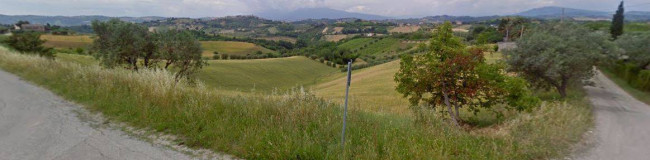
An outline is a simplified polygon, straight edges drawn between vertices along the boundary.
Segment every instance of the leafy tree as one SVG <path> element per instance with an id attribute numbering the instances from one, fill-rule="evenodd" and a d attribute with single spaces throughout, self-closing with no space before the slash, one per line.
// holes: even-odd
<path id="1" fill-rule="evenodd" d="M 528 19 L 521 17 L 508 17 L 501 19 L 500 23 L 498 27 L 498 31 L 505 35 L 504 40 L 504 41 L 508 42 L 514 39 L 521 37 L 524 33 L 525 30 L 528 23 Z"/>
<path id="2" fill-rule="evenodd" d="M 621 35 L 616 41 L 617 45 L 624 50 L 625 55 L 628 56 L 628 60 L 633 63 L 637 65 L 639 69 L 645 69 L 650 67 L 650 33 L 640 34 L 628 34 Z"/>
<path id="3" fill-rule="evenodd" d="M 612 23 L 610 30 L 611 34 L 614 39 L 618 38 L 618 36 L 622 35 L 624 31 L 623 32 L 624 24 L 624 3 L 625 2 L 621 1 L 616 12 L 613 16 Z"/>
<path id="4" fill-rule="evenodd" d="M 166 62 L 165 63 L 164 68 L 166 69 L 171 66 L 177 69 L 176 76 L 177 79 L 183 77 L 189 78 L 189 76 L 197 71 L 207 64 L 202 58 L 202 50 L 201 45 L 198 40 L 196 40 L 190 32 L 186 31 L 169 30 L 167 31 L 163 31 L 155 35 L 156 39 L 155 44 L 157 47 L 157 57 Z"/>
<path id="5" fill-rule="evenodd" d="M 482 44 L 495 43 L 500 41 L 503 39 L 503 35 L 498 32 L 494 29 L 489 28 L 491 29 L 486 29 L 485 31 L 480 33 L 476 38 L 476 43 L 478 44 Z"/>
<path id="6" fill-rule="evenodd" d="M 98 38 L 93 43 L 93 48 L 98 52 L 94 56 L 101 60 L 102 64 L 108 67 L 113 67 L 125 64 L 131 69 L 138 70 L 138 62 L 139 58 L 144 58 L 144 66 L 150 66 L 150 59 L 154 58 L 153 53 L 155 47 L 152 43 L 148 33 L 148 29 L 145 27 L 137 24 L 121 21 L 118 19 L 113 19 L 107 22 L 93 21 L 92 24 L 93 29 Z"/>
<path id="7" fill-rule="evenodd" d="M 592 32 L 588 29 L 580 25 L 570 22 L 559 22 L 555 23 L 551 23 L 536 27 L 531 33 L 517 41 L 517 48 L 505 51 L 507 62 L 510 66 L 510 71 L 518 72 L 537 87 L 544 88 L 554 87 L 562 97 L 566 97 L 566 90 L 569 85 L 579 83 L 587 80 L 592 77 L 594 73 L 593 66 L 597 64 L 602 60 L 615 52 L 613 45 L 602 32 Z"/>
<path id="8" fill-rule="evenodd" d="M 476 114 L 482 108 L 489 108 L 496 104 L 507 103 L 520 111 L 535 105 L 540 100 L 530 97 L 527 91 L 525 81 L 512 77 L 508 77 L 503 74 L 504 66 L 500 65 L 487 64 L 483 55 L 484 48 L 480 47 L 467 48 L 459 38 L 453 35 L 451 23 L 447 22 L 435 31 L 428 47 L 428 53 L 421 55 L 412 55 L 406 54 L 402 55 L 399 72 L 395 76 L 395 80 L 398 84 L 397 91 L 407 97 L 413 106 L 417 106 L 422 102 L 433 108 L 445 106 L 448 114 L 454 124 L 458 125 L 460 107 L 467 107 Z"/>
<path id="9" fill-rule="evenodd" d="M 35 53 L 41 56 L 52 58 L 54 58 L 54 53 L 52 48 L 47 48 L 42 45 L 46 42 L 40 39 L 41 34 L 36 32 L 14 32 L 5 42 L 7 45 L 16 50 L 25 53 Z"/>

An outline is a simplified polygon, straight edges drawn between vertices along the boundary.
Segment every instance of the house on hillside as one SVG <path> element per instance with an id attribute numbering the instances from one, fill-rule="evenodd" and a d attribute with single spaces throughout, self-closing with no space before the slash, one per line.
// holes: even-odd
<path id="1" fill-rule="evenodd" d="M 24 31 L 30 31 L 45 32 L 45 26 L 44 26 L 40 24 L 24 24 L 20 26 L 20 29 Z"/>

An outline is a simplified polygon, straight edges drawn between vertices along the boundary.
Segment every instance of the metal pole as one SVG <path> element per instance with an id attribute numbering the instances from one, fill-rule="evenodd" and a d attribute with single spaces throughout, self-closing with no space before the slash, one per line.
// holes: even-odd
<path id="1" fill-rule="evenodd" d="M 346 122 L 347 111 L 348 101 L 348 95 L 350 86 L 351 78 L 351 65 L 352 61 L 351 60 L 348 62 L 347 69 L 347 81 L 345 98 L 344 109 L 343 120 L 342 137 L 341 139 L 342 147 L 343 159 L 345 156 L 345 140 Z"/>

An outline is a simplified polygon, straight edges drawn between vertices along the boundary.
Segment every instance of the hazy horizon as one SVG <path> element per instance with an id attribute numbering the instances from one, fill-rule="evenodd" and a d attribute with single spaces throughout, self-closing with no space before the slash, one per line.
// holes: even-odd
<path id="1" fill-rule="evenodd" d="M 616 0 L 596 0 L 592 1 L 582 0 L 461 0 L 403 0 L 396 3 L 392 0 L 360 0 L 353 2 L 342 0 L 213 0 L 184 0 L 180 1 L 166 0 L 62 0 L 58 1 L 40 0 L 24 0 L 20 1 L 0 0 L 5 5 L 0 5 L 0 14 L 11 15 L 33 15 L 66 16 L 92 15 L 142 17 L 147 16 L 176 17 L 189 17 L 193 18 L 206 17 L 218 17 L 236 15 L 251 15 L 256 13 L 278 11 L 289 11 L 304 8 L 328 8 L 356 13 L 370 14 L 391 17 L 402 18 L 440 15 L 473 16 L 508 15 L 539 7 L 554 6 L 581 9 L 613 12 L 620 1 Z M 645 0 L 626 0 L 626 11 L 650 11 L 650 3 Z"/>

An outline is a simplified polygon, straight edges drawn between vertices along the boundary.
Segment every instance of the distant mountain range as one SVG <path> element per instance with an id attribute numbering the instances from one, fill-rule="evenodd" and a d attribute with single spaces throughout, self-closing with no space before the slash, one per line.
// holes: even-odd
<path id="1" fill-rule="evenodd" d="M 547 19 L 561 18 L 563 15 L 568 18 L 583 18 L 606 19 L 612 19 L 613 12 L 598 11 L 590 10 L 579 9 L 560 7 L 552 6 L 548 6 L 550 7 L 545 7 L 537 8 L 515 14 L 515 15 L 529 17 Z M 637 21 L 641 21 L 641 20 L 645 21 L 650 20 L 650 12 L 634 11 L 630 11 L 625 14 L 626 20 Z"/>
<path id="2" fill-rule="evenodd" d="M 46 24 L 48 23 L 52 25 L 67 26 L 74 26 L 90 24 L 94 20 L 106 21 L 114 18 L 118 18 L 124 21 L 134 22 L 138 23 L 146 21 L 158 20 L 167 18 L 163 17 L 157 17 L 153 16 L 149 17 L 119 17 L 97 16 L 49 16 L 27 15 L 4 15 L 0 14 L 0 24 L 13 24 L 21 20 L 26 20 L 32 23 L 37 24 Z"/>
<path id="3" fill-rule="evenodd" d="M 391 19 L 393 18 L 383 16 L 367 14 L 350 12 L 338 10 L 327 8 L 304 8 L 291 11 L 270 11 L 254 14 L 257 16 L 267 19 L 285 21 L 295 21 L 311 19 L 334 19 L 355 18 L 367 20 L 380 20 Z"/>
<path id="4" fill-rule="evenodd" d="M 419 18 L 410 18 L 398 19 L 390 17 L 368 14 L 356 13 L 326 8 L 304 8 L 291 11 L 270 11 L 254 14 L 259 17 L 270 20 L 289 21 L 320 20 L 365 19 L 363 20 L 384 20 L 403 23 L 410 23 L 450 21 L 455 21 L 472 22 L 490 20 L 499 18 L 501 16 L 481 16 L 477 17 L 463 16 L 449 16 L 445 15 L 437 16 L 430 16 Z M 13 24 L 20 20 L 26 20 L 38 24 L 44 24 L 48 23 L 52 25 L 69 26 L 89 25 L 93 20 L 105 21 L 114 18 L 118 18 L 124 21 L 134 22 L 139 23 L 147 21 L 151 21 L 167 19 L 166 17 L 158 17 L 154 16 L 148 17 L 119 17 L 97 16 L 49 16 L 27 15 L 4 15 L 0 14 L 0 24 Z M 602 20 L 611 19 L 613 13 L 601 11 L 579 9 L 550 6 L 532 9 L 519 13 L 513 15 L 521 16 L 544 19 L 556 19 L 562 17 L 564 12 L 564 16 L 568 18 L 586 18 L 598 20 Z M 650 12 L 636 11 L 628 11 L 625 16 L 626 20 L 637 21 L 650 21 Z M 209 17 L 201 19 L 215 19 Z"/>

